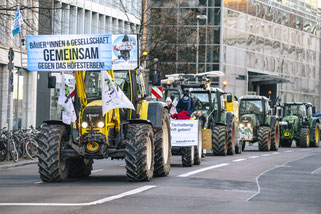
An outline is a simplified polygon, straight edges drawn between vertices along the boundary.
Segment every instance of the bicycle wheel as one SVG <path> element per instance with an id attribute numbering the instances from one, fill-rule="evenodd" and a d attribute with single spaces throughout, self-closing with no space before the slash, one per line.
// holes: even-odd
<path id="1" fill-rule="evenodd" d="M 0 162 L 4 161 L 6 159 L 7 155 L 6 149 L 6 145 L 4 141 L 0 141 Z"/>
<path id="2" fill-rule="evenodd" d="M 19 154 L 17 150 L 15 142 L 13 140 L 9 140 L 8 145 L 9 150 L 9 154 L 11 158 L 14 162 L 18 162 L 19 156 Z"/>
<path id="3" fill-rule="evenodd" d="M 37 157 L 38 144 L 37 142 L 33 140 L 29 140 L 26 144 L 25 146 L 25 150 L 27 155 L 30 159 L 33 159 Z"/>

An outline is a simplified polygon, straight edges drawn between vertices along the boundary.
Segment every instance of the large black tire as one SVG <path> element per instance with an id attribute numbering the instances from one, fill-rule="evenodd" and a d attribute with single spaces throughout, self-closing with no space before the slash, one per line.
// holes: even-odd
<path id="1" fill-rule="evenodd" d="M 258 131 L 258 145 L 259 151 L 270 151 L 271 147 L 271 131 L 270 127 L 260 127 Z"/>
<path id="2" fill-rule="evenodd" d="M 277 120 L 271 132 L 271 151 L 278 151 L 280 139 L 280 128 L 279 123 Z"/>
<path id="3" fill-rule="evenodd" d="M 67 160 L 68 173 L 68 177 L 73 178 L 82 178 L 87 177 L 90 175 L 93 168 L 93 166 L 92 168 L 93 160 L 89 160 L 81 158 L 72 158 Z"/>
<path id="4" fill-rule="evenodd" d="M 226 126 L 218 125 L 217 124 L 214 128 L 212 137 L 213 155 L 218 156 L 226 156 L 227 154 L 227 130 Z"/>
<path id="5" fill-rule="evenodd" d="M 154 176 L 166 176 L 168 175 L 170 171 L 171 161 L 171 146 L 170 125 L 170 121 L 169 117 L 168 112 L 165 108 L 163 111 L 162 128 L 158 129 L 154 132 L 154 134 L 155 140 L 154 138 L 155 145 Z"/>
<path id="6" fill-rule="evenodd" d="M 129 124 L 126 130 L 125 136 L 126 152 L 125 150 L 126 173 L 128 178 L 133 181 L 148 181 L 152 179 L 154 170 L 154 154 L 155 150 L 154 149 L 153 132 L 152 127 L 148 124 Z"/>
<path id="7" fill-rule="evenodd" d="M 236 123 L 232 118 L 231 123 L 231 124 L 228 130 L 228 144 L 227 155 L 234 155 L 235 153 L 236 147 L 235 149 L 236 135 L 236 127 L 237 127 Z"/>
<path id="8" fill-rule="evenodd" d="M 309 129 L 307 128 L 301 128 L 300 131 L 300 136 L 299 143 L 300 147 L 304 148 L 308 148 L 310 144 L 310 136 Z"/>
<path id="9" fill-rule="evenodd" d="M 315 123 L 315 124 L 312 128 L 310 147 L 319 147 L 320 135 L 320 127 L 319 123 Z"/>
<path id="10" fill-rule="evenodd" d="M 291 147 L 292 145 L 292 140 L 280 140 L 280 146 L 283 147 Z"/>
<path id="11" fill-rule="evenodd" d="M 62 125 L 57 125 L 43 124 L 40 129 L 40 133 L 37 135 L 36 140 L 38 144 L 38 165 L 39 169 L 40 177 L 43 182 L 57 182 L 62 181 L 67 178 L 68 174 L 68 168 L 66 162 L 66 160 L 62 160 L 60 152 L 62 147 L 63 143 L 67 141 L 68 139 L 66 128 Z"/>
<path id="12" fill-rule="evenodd" d="M 183 167 L 192 167 L 194 164 L 194 155 L 195 149 L 194 151 L 194 146 L 189 146 L 187 147 L 181 147 L 181 149 L 182 163 Z"/>

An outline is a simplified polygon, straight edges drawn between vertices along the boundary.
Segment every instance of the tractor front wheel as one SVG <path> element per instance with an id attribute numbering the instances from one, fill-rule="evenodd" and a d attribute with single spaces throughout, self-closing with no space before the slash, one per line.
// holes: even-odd
<path id="1" fill-rule="evenodd" d="M 68 174 L 68 169 L 67 165 L 66 160 L 62 160 L 61 155 L 61 148 L 64 142 L 68 139 L 66 127 L 62 125 L 57 125 L 43 124 L 40 129 L 40 133 L 37 135 L 36 140 L 38 144 L 38 164 L 40 176 L 41 180 L 45 182 L 58 182 L 63 180 L 67 178 Z"/>
<path id="2" fill-rule="evenodd" d="M 126 148 L 125 152 L 126 172 L 128 178 L 133 181 L 148 181 L 152 179 L 154 170 L 154 150 L 153 131 L 151 125 L 147 124 L 129 124 L 127 130 L 125 134 L 125 140 Z"/>
<path id="3" fill-rule="evenodd" d="M 259 151 L 270 151 L 271 147 L 271 131 L 270 127 L 260 127 L 258 131 L 258 143 Z"/>
<path id="4" fill-rule="evenodd" d="M 271 151 L 278 151 L 279 146 L 280 130 L 279 124 L 277 120 L 272 130 L 271 135 Z"/>
<path id="5" fill-rule="evenodd" d="M 213 155 L 218 156 L 226 156 L 227 154 L 227 140 L 228 142 L 227 131 L 226 127 L 227 126 L 217 125 L 214 127 L 212 141 L 213 151 Z"/>
<path id="6" fill-rule="evenodd" d="M 315 123 L 315 124 L 312 128 L 312 134 L 311 143 L 311 147 L 319 147 L 320 135 L 319 137 L 320 131 L 320 127 L 319 123 Z"/>
<path id="7" fill-rule="evenodd" d="M 300 147 L 307 148 L 309 147 L 310 141 L 310 136 L 309 129 L 307 128 L 301 128 L 300 133 L 300 138 L 299 143 Z"/>

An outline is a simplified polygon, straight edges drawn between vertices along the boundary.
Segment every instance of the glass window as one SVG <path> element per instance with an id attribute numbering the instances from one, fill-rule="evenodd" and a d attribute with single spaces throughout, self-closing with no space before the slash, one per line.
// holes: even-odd
<path id="1" fill-rule="evenodd" d="M 195 104 L 196 111 L 197 110 L 210 110 L 209 101 L 209 94 L 206 92 L 191 92 L 191 96 Z M 216 97 L 216 93 L 212 93 L 211 95 L 212 101 L 214 105 L 214 109 L 217 109 Z"/>
<path id="2" fill-rule="evenodd" d="M 98 70 L 97 72 L 91 71 L 93 72 L 86 72 L 84 83 L 85 85 L 86 95 L 88 100 L 102 99 L 101 98 L 101 74 Z"/>
<path id="3" fill-rule="evenodd" d="M 263 109 L 262 100 L 241 100 L 239 109 L 239 113 L 242 115 L 247 114 L 259 114 L 263 112 Z"/>
<path id="4" fill-rule="evenodd" d="M 218 45 L 214 45 L 216 46 L 207 46 L 207 62 L 213 63 L 214 62 L 219 62 L 220 50 L 220 46 Z"/>
<path id="5" fill-rule="evenodd" d="M 207 44 L 220 44 L 220 27 L 208 27 L 207 30 L 208 31 L 207 34 L 208 38 L 207 39 Z"/>
<path id="6" fill-rule="evenodd" d="M 293 104 L 291 105 L 285 105 L 285 116 L 298 115 L 296 116 L 302 117 L 306 116 L 306 109 L 305 105 Z"/>

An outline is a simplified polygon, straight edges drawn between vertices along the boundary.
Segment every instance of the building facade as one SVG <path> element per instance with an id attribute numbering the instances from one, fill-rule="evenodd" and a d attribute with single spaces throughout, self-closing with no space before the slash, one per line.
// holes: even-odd
<path id="1" fill-rule="evenodd" d="M 226 90 L 238 96 L 249 94 L 256 94 L 269 96 L 273 99 L 280 97 L 282 102 L 293 101 L 305 101 L 310 102 L 320 108 L 320 15 L 318 11 L 320 7 L 317 0 L 304 1 L 300 0 L 217 0 L 184 0 L 174 1 L 154 1 L 151 5 L 151 17 L 155 16 L 151 24 L 151 34 L 164 28 L 170 28 L 173 33 L 171 40 L 167 39 L 160 47 L 172 54 L 170 60 L 157 56 L 160 60 L 157 68 L 164 69 L 166 73 L 187 72 L 195 73 L 196 65 L 197 21 L 199 24 L 199 72 L 218 70 L 222 70 L 228 83 Z M 206 20 L 197 19 L 197 15 L 206 15 Z M 169 11 L 176 11 L 168 17 Z"/>
<path id="2" fill-rule="evenodd" d="M 136 33 L 140 30 L 141 1 L 139 0 L 83 0 L 65 0 L 53 1 L 41 0 L 40 3 L 45 9 L 51 7 L 55 9 L 47 12 L 51 15 L 49 17 L 46 13 L 40 15 L 39 21 L 39 34 L 53 34 L 57 35 L 66 34 L 113 34 Z M 38 72 L 39 76 L 38 82 L 37 101 L 37 124 L 39 125 L 44 121 L 50 119 L 60 119 L 61 106 L 57 105 L 60 85 L 60 74 L 56 73 L 49 74 L 57 76 L 57 84 L 55 89 L 48 89 L 47 85 L 48 81 L 48 73 Z M 68 77 L 68 82 L 72 88 L 74 86 L 74 82 L 71 74 Z M 46 26 L 43 29 L 41 26 Z"/>
<path id="3" fill-rule="evenodd" d="M 16 13 L 17 5 L 15 1 L 4 0 L 0 2 L 0 6 L 2 9 L 0 12 L 0 128 L 6 127 L 10 129 L 16 129 L 19 127 L 26 128 L 36 123 L 36 108 L 37 74 L 34 72 L 30 72 L 26 71 L 26 56 L 25 35 L 30 35 L 37 34 L 38 24 L 38 10 L 33 8 L 38 8 L 38 1 L 30 0 L 24 0 L 20 1 L 20 4 L 25 6 L 21 11 L 22 17 L 26 22 L 22 26 L 21 36 L 17 35 L 13 38 L 11 30 L 11 24 Z M 12 88 L 9 79 L 10 74 L 8 64 L 9 63 L 8 54 L 10 48 L 12 48 L 14 52 L 14 67 L 12 70 L 13 77 Z M 20 41 L 22 46 L 20 52 Z"/>

